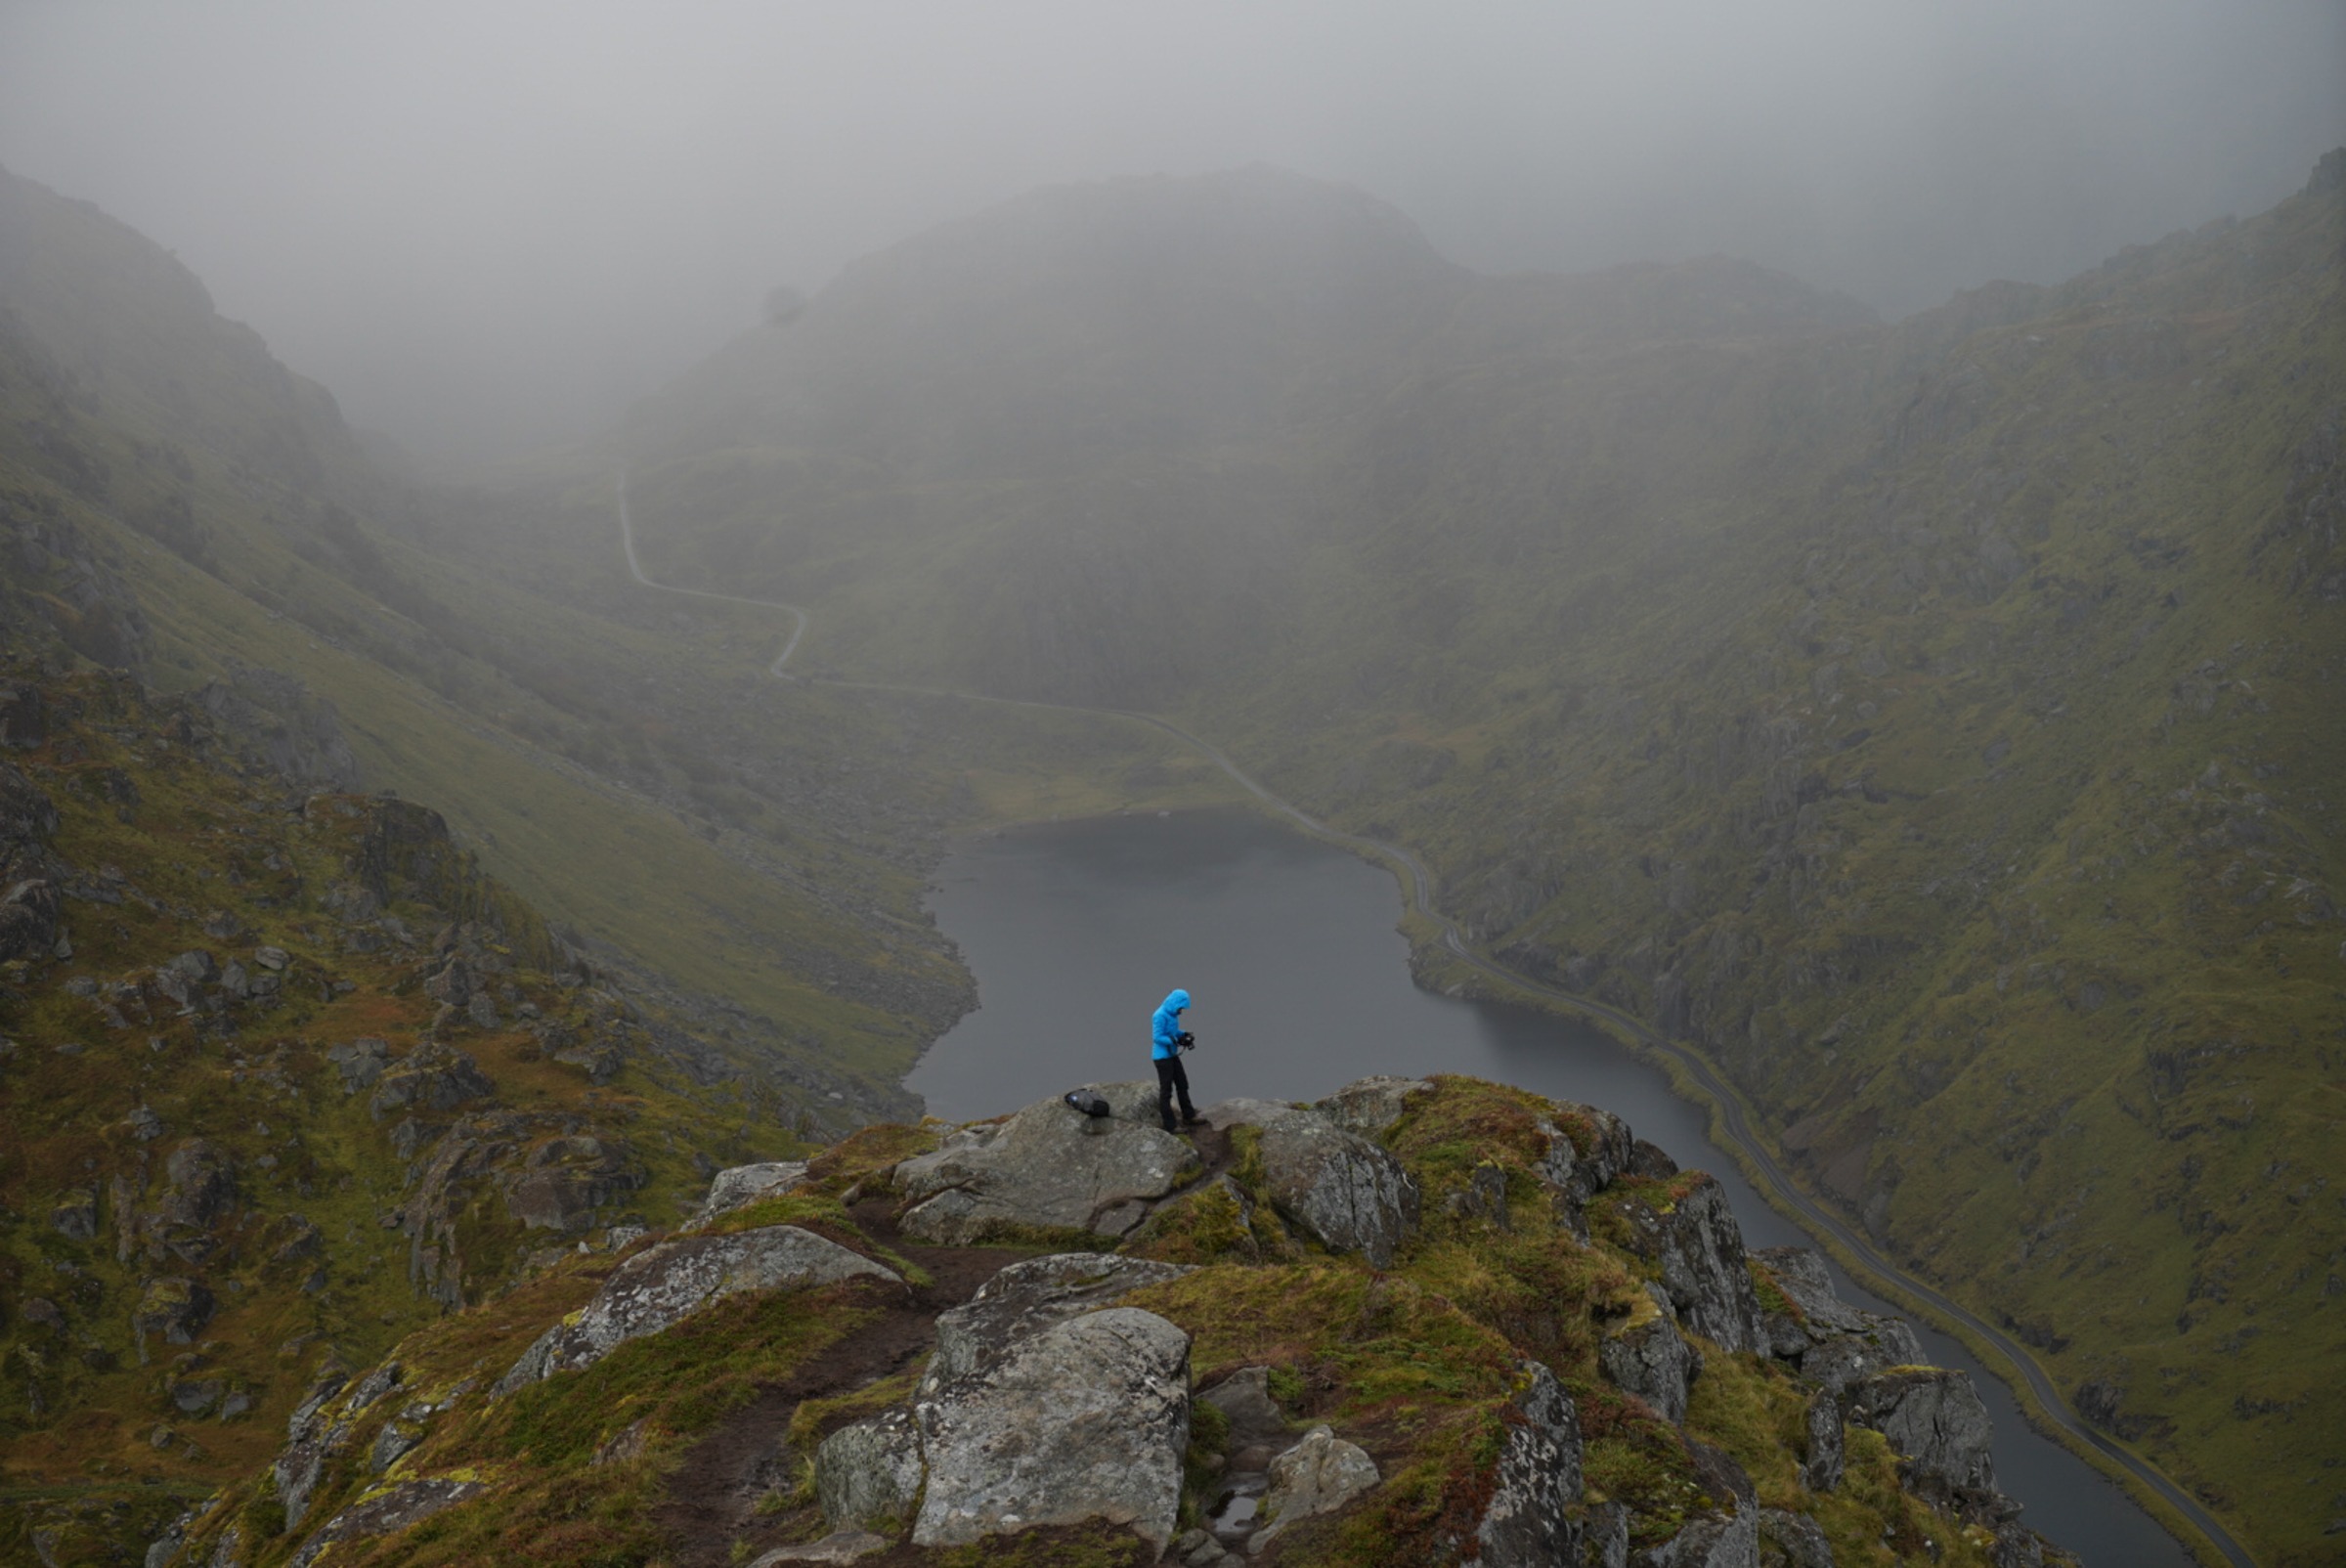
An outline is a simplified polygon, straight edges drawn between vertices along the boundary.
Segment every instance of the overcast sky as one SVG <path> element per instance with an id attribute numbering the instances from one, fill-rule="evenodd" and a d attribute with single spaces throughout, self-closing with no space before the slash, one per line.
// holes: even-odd
<path id="1" fill-rule="evenodd" d="M 1899 315 L 1994 277 L 2055 282 L 2129 242 L 2276 202 L 2346 133 L 2346 0 L 1620 0 L 1619 4 L 1134 3 L 610 3 L 0 0 L 0 163 L 104 207 L 176 252 L 286 361 L 335 390 L 350 416 L 436 457 L 576 439 L 754 320 L 773 283 L 815 289 L 852 256 L 1040 184 L 1266 161 L 1366 188 L 1410 212 L 1448 255 L 1483 270 L 1568 269 L 1720 251 L 1752 257 Z"/>

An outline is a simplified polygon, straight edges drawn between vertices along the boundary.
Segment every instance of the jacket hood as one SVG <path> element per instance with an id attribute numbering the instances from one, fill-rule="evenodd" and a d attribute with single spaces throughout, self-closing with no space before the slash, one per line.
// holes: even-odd
<path id="1" fill-rule="evenodd" d="M 1192 1003 L 1191 993 L 1181 988 L 1175 988 L 1167 997 L 1159 1010 L 1169 1010 L 1177 1012 L 1188 1008 Z"/>

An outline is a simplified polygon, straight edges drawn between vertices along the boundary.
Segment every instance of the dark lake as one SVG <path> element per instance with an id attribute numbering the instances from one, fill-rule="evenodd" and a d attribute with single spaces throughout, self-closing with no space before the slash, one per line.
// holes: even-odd
<path id="1" fill-rule="evenodd" d="M 1233 811 L 1113 817 L 1014 830 L 969 845 L 944 864 L 930 902 L 942 929 L 959 943 L 979 986 L 979 1007 L 934 1045 L 906 1080 L 936 1115 L 961 1120 L 1000 1113 L 1085 1082 L 1150 1078 L 1149 1016 L 1169 989 L 1182 985 L 1196 999 L 1187 1021 L 1200 1042 L 1187 1063 L 1198 1105 L 1233 1096 L 1311 1100 L 1367 1073 L 1463 1072 L 1610 1109 L 1683 1164 L 1713 1171 L 1727 1189 L 1750 1245 L 1808 1244 L 1806 1236 L 1761 1201 L 1727 1154 L 1709 1144 L 1704 1113 L 1673 1093 L 1665 1076 L 1593 1028 L 1527 1009 L 1451 1000 L 1416 989 L 1409 977 L 1400 890 L 1389 873 L 1248 813 Z M 1971 1372 L 1996 1422 L 1996 1475 L 2031 1526 L 2099 1568 L 2187 1568 L 2193 1559 L 2115 1486 L 2024 1424 L 2009 1392 L 1952 1339 L 1922 1328 L 1923 1343 L 1938 1364 Z M 1834 1271 L 1844 1298 L 1876 1311 L 1890 1310 Z"/>

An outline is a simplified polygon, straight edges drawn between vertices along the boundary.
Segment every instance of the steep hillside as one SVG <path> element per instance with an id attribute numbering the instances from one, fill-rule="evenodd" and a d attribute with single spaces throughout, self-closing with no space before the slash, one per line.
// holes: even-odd
<path id="1" fill-rule="evenodd" d="M 20 664 L 0 670 L 8 751 L 0 768 L 0 1435 L 11 1560 L 45 1519 L 113 1519 L 113 1535 L 257 1463 L 300 1395 L 296 1372 L 322 1353 L 368 1359 L 412 1328 L 531 1277 L 589 1236 L 673 1221 L 699 1197 L 712 1158 L 779 1154 L 870 1113 L 799 1072 L 745 1069 L 729 1017 L 640 991 L 570 948 L 454 844 L 434 812 L 394 799 L 296 791 L 212 703 L 153 700 L 119 675 L 51 678 Z"/>
<path id="2" fill-rule="evenodd" d="M 673 1234 L 566 1263 L 518 1292 L 412 1335 L 379 1362 L 324 1364 L 271 1468 L 192 1510 L 158 1545 L 152 1563 L 637 1562 L 1132 1565 L 1460 1563 L 1501 1568 L 1755 1563 L 2039 1565 L 2068 1560 L 2020 1526 L 1995 1485 L 1984 1412 L 1963 1374 L 1921 1367 L 1910 1329 L 1840 1303 L 1814 1254 L 1788 1248 L 1748 1256 L 1715 1181 L 1677 1167 L 1610 1113 L 1463 1078 L 1363 1080 L 1313 1106 L 1234 1100 L 1186 1138 L 1157 1130 L 1151 1085 L 1104 1085 L 1096 1119 L 1054 1100 L 970 1126 L 873 1127 L 808 1160 L 724 1171 L 692 1221 Z"/>
<path id="3" fill-rule="evenodd" d="M 2340 256 L 2346 238 L 2346 156 L 2332 155 L 2306 194 L 2267 217 L 2173 240 L 2035 299 L 2020 321 L 1955 338 L 1847 460 L 1803 475 L 1799 433 L 1767 444 L 1743 512 L 1712 491 L 1713 525 L 1630 545 L 1629 567 L 1576 582 L 1537 662 L 1497 651 L 1536 647 L 1533 597 L 1471 566 L 1455 636 L 1393 653 L 1403 719 L 1323 731 L 1285 785 L 1432 850 L 1453 908 L 1517 968 L 1638 1010 L 1725 1068 L 1807 1177 L 1903 1259 L 2018 1329 L 2084 1411 L 2238 1518 L 2273 1561 L 2320 1561 L 2329 1518 L 2323 1434 L 2345 1424 L 2346 1328 L 2330 1304 L 2346 1223 L 2331 1193 L 2338 1124 L 2340 826 L 2326 782 L 2341 767 L 2338 442 L 2346 380 Z M 1383 528 L 1385 548 L 1466 557 L 1521 531 L 1462 522 L 1439 477 Z M 1273 699 L 1288 715 L 1357 693 L 1360 666 L 1335 653 L 1318 689 Z M 1463 683 L 1473 668 L 1502 674 L 1498 704 Z"/>
<path id="4" fill-rule="evenodd" d="M 2182 1478 L 2274 1561 L 2320 1561 L 2331 1514 L 2319 1435 L 2346 1423 L 2331 1277 L 2345 1240 L 2324 1152 L 2337 1137 L 2337 757 L 2339 409 L 2346 408 L 2346 152 L 2276 211 L 2135 249 L 2054 290 L 1995 283 L 1895 327 L 1755 268 L 1718 261 L 1563 280 L 1456 277 L 1358 353 L 1298 359 L 1291 384 L 1333 389 L 1229 431 L 1179 426 L 1164 446 L 861 445 L 804 411 L 862 407 L 788 334 L 822 325 L 902 394 L 887 428 L 947 433 L 1075 373 L 1083 353 L 1037 369 L 991 351 L 985 391 L 959 391 L 937 338 L 888 338 L 872 291 L 923 321 L 915 283 L 954 278 L 963 230 L 917 241 L 922 271 L 858 274 L 853 316 L 822 297 L 649 411 L 635 434 L 647 553 L 673 582 L 742 582 L 809 608 L 808 669 L 1175 712 L 1318 813 L 1418 850 L 1440 873 L 1443 904 L 1518 970 L 1633 1010 L 1699 1047 L 1740 1089 L 1779 1150 L 1895 1256 L 2025 1337 L 2083 1412 Z M 1071 212 L 1113 234 L 1132 189 L 1059 193 L 1021 255 L 1103 254 L 1066 240 Z M 1194 275 L 1125 274 L 1144 322 L 1237 285 L 1209 250 Z M 1097 287 L 1022 336 L 1038 358 L 1079 340 Z M 1108 431 L 1159 394 L 1108 379 L 1079 428 Z M 1380 276 L 1408 247 L 1388 230 L 1347 230 L 1359 272 Z M 793 415 L 740 419 L 752 386 L 787 390 Z M 1027 208 L 981 223 L 978 265 Z M 1475 983 L 1425 953 L 1434 983 Z"/>

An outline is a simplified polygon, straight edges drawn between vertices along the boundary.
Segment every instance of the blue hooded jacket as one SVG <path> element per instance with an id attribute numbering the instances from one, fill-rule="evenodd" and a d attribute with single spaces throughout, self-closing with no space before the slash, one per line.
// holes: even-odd
<path id="1" fill-rule="evenodd" d="M 1154 1013 L 1152 1020 L 1152 1061 L 1174 1058 L 1178 1053 L 1178 1036 L 1181 1032 L 1180 1014 L 1191 1005 L 1191 994 L 1185 989 L 1175 988 Z"/>

